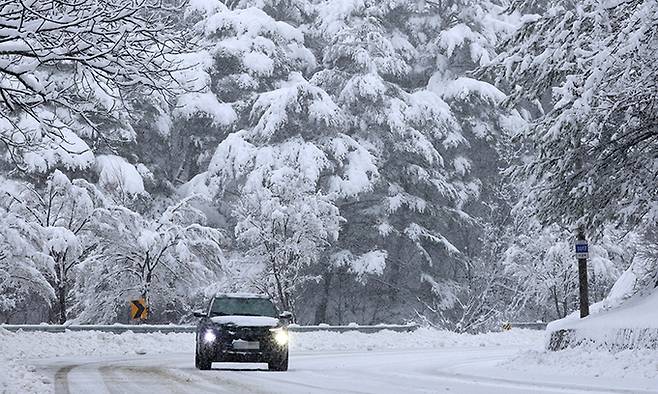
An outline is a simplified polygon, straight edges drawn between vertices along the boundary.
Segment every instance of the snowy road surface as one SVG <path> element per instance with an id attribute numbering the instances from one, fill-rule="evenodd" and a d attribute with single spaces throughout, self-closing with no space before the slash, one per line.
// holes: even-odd
<path id="1" fill-rule="evenodd" d="M 512 356 L 518 349 L 475 347 L 459 347 L 442 349 L 341 352 L 301 352 L 291 353 L 290 371 L 286 372 L 270 372 L 265 370 L 266 366 L 258 364 L 213 364 L 213 371 L 199 371 L 194 368 L 192 353 L 114 357 L 82 357 L 42 360 L 39 364 L 41 371 L 50 375 L 54 382 L 56 393 L 231 393 L 482 393 L 658 393 L 655 380 L 586 378 L 551 375 L 550 369 L 536 373 L 513 373 L 497 365 Z"/>

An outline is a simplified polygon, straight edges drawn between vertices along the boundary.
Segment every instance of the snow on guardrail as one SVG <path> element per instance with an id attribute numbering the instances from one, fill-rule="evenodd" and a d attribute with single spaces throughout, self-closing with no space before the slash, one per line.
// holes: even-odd
<path id="1" fill-rule="evenodd" d="M 527 329 L 536 330 L 543 330 L 547 328 L 547 323 L 538 321 L 539 322 L 504 322 L 501 326 L 503 330 L 509 330 L 515 328 Z"/>
<path id="2" fill-rule="evenodd" d="M 32 325 L 25 324 L 13 325 L 8 325 L 2 324 L 0 328 L 10 331 L 41 332 L 62 333 L 68 331 L 91 331 L 108 332 L 118 334 L 125 332 L 142 333 L 193 333 L 196 329 L 196 325 L 150 325 L 146 324 L 134 325 L 119 324 L 109 325 L 50 325 L 46 324 Z M 414 331 L 420 327 L 416 324 L 398 325 L 387 324 L 375 325 L 360 325 L 352 324 L 341 326 L 321 325 L 303 326 L 291 324 L 288 329 L 293 332 L 318 332 L 322 331 L 337 332 L 346 332 L 353 331 L 365 333 L 370 333 L 388 330 L 398 332 L 409 332 Z"/>
<path id="3" fill-rule="evenodd" d="M 416 324 L 396 325 L 387 324 L 373 325 L 359 325 L 351 323 L 353 324 L 338 326 L 333 326 L 324 324 L 303 326 L 292 324 L 289 326 L 289 330 L 295 332 L 316 332 L 320 331 L 337 332 L 346 332 L 353 331 L 365 333 L 377 332 L 387 330 L 398 332 L 411 332 L 416 330 L 420 327 Z"/>

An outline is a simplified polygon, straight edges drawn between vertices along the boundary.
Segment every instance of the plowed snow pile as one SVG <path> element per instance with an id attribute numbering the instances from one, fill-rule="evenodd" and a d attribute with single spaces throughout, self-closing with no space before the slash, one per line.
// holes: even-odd
<path id="1" fill-rule="evenodd" d="M 606 300 L 591 306 L 591 315 L 581 320 L 578 310 L 563 319 L 548 324 L 547 332 L 565 329 L 575 330 L 574 337 L 578 339 L 580 345 L 558 352 L 532 351 L 521 354 L 503 365 L 508 368 L 526 373 L 550 370 L 565 376 L 585 376 L 615 378 L 650 379 L 658 380 L 658 351 L 655 343 L 658 333 L 658 289 L 653 289 L 627 297 L 634 283 L 634 277 L 630 282 L 626 279 L 633 275 L 627 272 L 617 283 Z"/>

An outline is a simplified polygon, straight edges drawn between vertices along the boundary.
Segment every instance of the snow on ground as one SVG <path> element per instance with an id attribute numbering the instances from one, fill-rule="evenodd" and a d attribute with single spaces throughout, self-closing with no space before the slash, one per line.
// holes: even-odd
<path id="1" fill-rule="evenodd" d="M 578 310 L 563 319 L 552 322 L 547 326 L 547 336 L 554 331 L 564 329 L 575 329 L 574 337 L 580 345 L 556 352 L 538 351 L 529 351 L 521 353 L 501 366 L 508 369 L 529 374 L 550 371 L 560 375 L 636 379 L 649 379 L 658 380 L 658 351 L 650 342 L 655 341 L 656 329 L 658 325 L 658 290 L 643 294 L 637 294 L 627 300 L 628 286 L 620 279 L 607 299 L 591 306 L 591 315 L 586 318 L 580 319 Z"/>
<path id="2" fill-rule="evenodd" d="M 363 351 L 405 349 L 436 349 L 452 347 L 489 347 L 493 346 L 518 347 L 540 349 L 543 345 L 543 332 L 530 330 L 515 330 L 504 332 L 497 332 L 474 335 L 457 333 L 426 328 L 422 328 L 410 333 L 386 331 L 370 334 L 355 332 L 340 333 L 332 332 L 318 332 L 296 333 L 291 337 L 291 351 Z"/>
<path id="3" fill-rule="evenodd" d="M 0 356 L 12 360 L 24 360 L 71 356 L 86 356 L 175 353 L 192 352 L 194 348 L 194 335 L 189 333 L 160 333 L 138 334 L 130 332 L 116 334 L 92 331 L 81 331 L 62 333 L 30 332 L 19 332 L 13 333 L 0 328 Z M 357 332 L 338 333 L 334 332 L 319 332 L 291 333 L 291 351 L 323 351 L 413 349 L 453 347 L 511 346 L 540 349 L 542 345 L 543 332 L 528 330 L 516 330 L 475 335 L 449 332 L 426 328 L 422 328 L 412 332 L 403 332 L 383 331 L 369 334 Z"/>
<path id="4" fill-rule="evenodd" d="M 37 392 L 52 391 L 52 382 L 38 374 L 35 368 L 30 366 L 30 362 L 48 358 L 78 356 L 112 356 L 194 352 L 194 335 L 189 333 L 160 333 L 140 334 L 130 333 L 116 334 L 90 331 L 84 332 L 51 333 L 39 332 L 21 332 L 13 333 L 0 328 L 0 364 L 8 368 L 0 368 L 0 393 Z M 539 349 L 542 344 L 543 332 L 523 330 L 475 335 L 451 333 L 422 327 L 413 333 L 385 331 L 368 334 L 356 332 L 339 333 L 325 332 L 291 333 L 291 352 L 310 351 L 314 352 L 335 351 L 369 351 L 399 349 L 415 349 L 461 347 L 498 347 L 519 346 Z"/>
<path id="5" fill-rule="evenodd" d="M 568 340 L 569 346 L 585 345 L 602 350 L 609 350 L 616 351 L 626 349 L 649 349 L 658 350 L 658 289 L 651 289 L 629 296 L 626 288 L 632 287 L 632 283 L 625 283 L 628 271 L 617 283 L 607 298 L 591 307 L 589 316 L 581 319 L 578 310 L 563 319 L 552 322 L 547 327 L 548 332 L 563 330 L 570 330 L 565 336 Z"/>
<path id="6" fill-rule="evenodd" d="M 297 353 L 342 351 L 371 352 L 388 350 L 427 349 L 440 349 L 479 348 L 518 349 L 517 355 L 498 366 L 514 376 L 530 376 L 539 374 L 561 376 L 638 378 L 658 380 L 658 351 L 645 350 L 610 352 L 584 347 L 579 347 L 557 352 L 544 352 L 545 333 L 541 331 L 519 330 L 471 335 L 421 328 L 414 332 L 402 333 L 387 331 L 368 334 L 356 332 L 339 333 L 331 332 L 291 333 L 291 353 Z M 192 353 L 194 348 L 194 334 L 158 333 L 146 334 L 124 333 L 119 335 L 99 332 L 73 332 L 61 333 L 23 332 L 13 333 L 0 328 L 0 386 L 0 393 L 49 392 L 53 390 L 53 383 L 30 364 L 48 358 L 86 356 L 130 356 L 184 353 Z"/>
<path id="7" fill-rule="evenodd" d="M 70 356 L 86 356 L 117 355 L 151 353 L 165 353 L 186 352 L 194 349 L 194 335 L 187 333 L 175 333 L 163 334 L 159 333 L 145 334 L 138 334 L 127 332 L 120 335 L 94 331 L 86 331 L 59 333 L 33 332 L 19 332 L 13 333 L 0 328 L 0 356 L 15 360 L 24 360 Z"/>
<path id="8" fill-rule="evenodd" d="M 512 359 L 502 364 L 501 367 L 526 374 L 549 373 L 557 375 L 580 377 L 584 376 L 589 377 L 623 378 L 628 379 L 655 379 L 658 383 L 658 350 L 626 350 L 614 352 L 582 346 L 556 352 L 544 351 L 531 351 L 523 352 Z"/>
<path id="9" fill-rule="evenodd" d="M 21 361 L 6 360 L 0 357 L 0 362 L 2 362 L 2 368 L 0 368 L 0 393 L 6 394 L 13 393 L 44 393 L 53 391 L 52 381 L 36 372 L 36 367 L 19 362 Z"/>
<path id="10" fill-rule="evenodd" d="M 645 294 L 638 294 L 623 302 L 617 301 L 616 305 L 610 301 L 593 305 L 591 309 L 591 315 L 583 319 L 579 319 L 579 311 L 575 312 L 563 319 L 555 321 L 549 324 L 548 331 L 555 331 L 561 329 L 596 330 L 605 330 L 631 328 L 658 328 L 658 288 L 651 293 Z"/>
<path id="11" fill-rule="evenodd" d="M 30 365 L 30 361 L 48 358 L 71 356 L 91 356 L 165 353 L 184 352 L 194 348 L 194 336 L 190 334 L 179 334 L 175 333 L 165 334 L 143 334 L 125 333 L 120 335 L 98 332 L 69 332 L 65 333 L 21 332 L 13 333 L 0 328 L 0 366 L 0 393 L 41 393 L 53 391 L 52 382 L 37 373 L 36 368 Z"/>

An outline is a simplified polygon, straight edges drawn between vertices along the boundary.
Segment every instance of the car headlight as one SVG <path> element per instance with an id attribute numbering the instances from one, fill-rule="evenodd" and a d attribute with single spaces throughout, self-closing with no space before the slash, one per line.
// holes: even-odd
<path id="1" fill-rule="evenodd" d="M 288 343 L 289 337 L 287 330 L 285 330 L 281 328 L 275 328 L 277 329 L 272 329 L 270 330 L 273 334 L 274 339 L 277 344 L 281 346 L 285 345 Z"/>
<path id="2" fill-rule="evenodd" d="M 216 339 L 216 335 L 213 331 L 207 330 L 209 331 L 206 331 L 203 337 L 204 341 L 207 343 L 211 343 L 215 341 Z"/>

